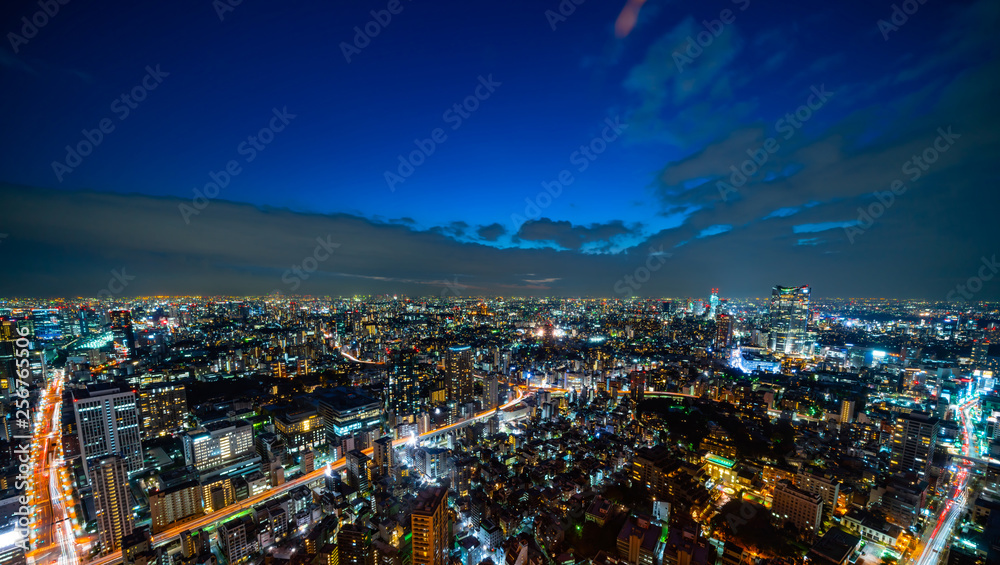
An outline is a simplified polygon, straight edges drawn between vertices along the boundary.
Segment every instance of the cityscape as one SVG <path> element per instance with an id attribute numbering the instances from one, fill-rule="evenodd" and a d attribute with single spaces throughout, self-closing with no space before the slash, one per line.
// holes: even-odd
<path id="1" fill-rule="evenodd" d="M 207 0 L 134 1 L 6 0 L 0 3 L 0 140 L 0 565 L 1000 565 L 1000 282 L 997 157 L 1000 153 L 1000 3 L 995 0 L 847 0 L 823 3 L 750 0 L 363 0 L 345 1 Z"/>

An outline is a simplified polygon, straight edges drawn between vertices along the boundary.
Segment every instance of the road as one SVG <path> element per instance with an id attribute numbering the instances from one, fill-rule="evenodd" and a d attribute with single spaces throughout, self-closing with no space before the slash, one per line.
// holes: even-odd
<path id="1" fill-rule="evenodd" d="M 178 538 L 183 531 L 192 531 L 219 523 L 241 512 L 287 492 L 292 489 L 322 479 L 327 472 L 339 471 L 347 465 L 344 457 L 333 463 L 262 493 L 193 520 L 188 521 L 153 536 L 154 545 L 159 546 Z M 424 437 L 439 433 L 455 427 L 464 425 L 470 421 L 488 418 L 494 414 L 496 410 L 487 410 L 467 420 L 428 431 L 418 437 Z M 121 552 L 119 551 L 90 561 L 87 565 L 112 565 L 121 561 Z M 515 405 L 523 400 L 526 394 L 518 388 L 516 398 L 499 407 L 502 410 Z M 397 447 L 408 442 L 410 438 L 402 438 L 393 441 L 393 446 Z M 365 454 L 371 455 L 372 448 L 364 450 Z"/>
<path id="2" fill-rule="evenodd" d="M 35 520 L 31 542 L 32 550 L 25 554 L 30 563 L 57 563 L 61 565 L 77 565 L 79 561 L 76 539 L 73 532 L 73 509 L 70 494 L 68 473 L 62 464 L 61 417 L 61 404 L 65 375 L 62 370 L 55 370 L 42 393 L 38 407 L 33 435 L 33 468 L 32 481 L 29 488 L 34 506 Z"/>
<path id="3" fill-rule="evenodd" d="M 954 526 L 964 512 L 967 496 L 966 492 L 973 463 L 964 460 L 957 463 L 958 468 L 949 485 L 950 493 L 949 499 L 941 510 L 934 528 L 918 546 L 911 563 L 915 565 L 935 565 L 946 552 L 945 548 Z M 978 400 L 973 400 L 962 405 L 960 411 L 963 429 L 962 452 L 965 456 L 970 457 L 977 455 L 972 453 L 972 446 L 970 442 L 975 437 L 973 432 L 971 410 Z"/>

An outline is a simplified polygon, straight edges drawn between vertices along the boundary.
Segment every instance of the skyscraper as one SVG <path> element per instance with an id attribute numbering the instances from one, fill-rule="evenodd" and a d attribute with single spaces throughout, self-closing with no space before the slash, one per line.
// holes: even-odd
<path id="1" fill-rule="evenodd" d="M 392 436 L 385 436 L 374 441 L 373 452 L 374 467 L 373 472 L 377 478 L 382 478 L 391 476 L 394 463 L 394 450 L 392 446 Z"/>
<path id="2" fill-rule="evenodd" d="M 416 375 L 416 350 L 405 347 L 392 352 L 390 369 L 386 389 L 386 409 L 391 412 L 394 418 L 394 424 L 411 423 L 412 417 L 416 412 L 416 408 L 418 387 Z"/>
<path id="3" fill-rule="evenodd" d="M 116 346 L 126 351 L 127 358 L 131 358 L 135 355 L 136 349 L 136 345 L 131 316 L 131 312 L 127 310 L 118 310 L 108 312 L 111 325 L 112 336 Z"/>
<path id="4" fill-rule="evenodd" d="M 716 326 L 715 349 L 720 350 L 727 348 L 731 345 L 732 341 L 733 324 L 733 320 L 730 315 L 721 313 L 716 316 Z"/>
<path id="5" fill-rule="evenodd" d="M 347 475 L 347 483 L 352 487 L 363 493 L 369 490 L 371 486 L 370 463 L 371 459 L 360 450 L 356 449 L 348 452 L 345 456 Z"/>
<path id="6" fill-rule="evenodd" d="M 89 474 L 89 467 L 92 461 L 111 455 L 119 455 L 124 459 L 129 473 L 140 471 L 143 467 L 143 455 L 140 438 L 139 419 L 134 391 L 121 392 L 118 388 L 102 385 L 95 385 L 83 390 L 73 390 L 73 404 L 84 472 Z"/>
<path id="7" fill-rule="evenodd" d="M 448 561 L 448 556 L 451 545 L 450 533 L 445 502 L 447 498 L 448 486 L 428 488 L 419 494 L 411 516 L 412 542 L 412 565 L 445 565 Z"/>
<path id="8" fill-rule="evenodd" d="M 134 528 L 134 521 L 131 509 L 126 462 L 121 456 L 113 455 L 95 460 L 90 467 L 89 477 L 93 492 L 98 533 L 102 554 L 112 553 L 122 548 L 122 539 L 132 533 Z"/>
<path id="9" fill-rule="evenodd" d="M 337 536 L 338 565 L 374 565 L 374 550 L 371 537 L 363 527 L 355 524 L 347 524 L 342 527 Z"/>
<path id="10" fill-rule="evenodd" d="M 446 382 L 450 401 L 460 405 L 473 401 L 472 350 L 470 346 L 450 347 L 446 353 L 445 364 Z"/>
<path id="11" fill-rule="evenodd" d="M 483 379 L 483 397 L 482 408 L 485 410 L 489 410 L 497 407 L 498 403 L 499 386 L 498 377 L 495 375 L 486 375 Z"/>
<path id="12" fill-rule="evenodd" d="M 925 412 L 914 412 L 907 414 L 898 414 L 896 418 L 892 439 L 890 462 L 890 470 L 894 473 L 915 473 L 919 479 L 924 479 L 931 462 L 937 443 L 937 439 L 940 426 L 939 419 Z"/>
<path id="13" fill-rule="evenodd" d="M 770 305 L 770 349 L 780 353 L 789 354 L 798 354 L 806 352 L 807 342 L 807 327 L 809 315 L 810 286 L 792 287 L 774 286 L 772 290 L 772 295 Z"/>

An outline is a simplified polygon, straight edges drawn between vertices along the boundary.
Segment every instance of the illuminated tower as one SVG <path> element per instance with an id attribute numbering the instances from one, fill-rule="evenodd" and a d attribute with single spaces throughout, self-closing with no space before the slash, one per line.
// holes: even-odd
<path id="1" fill-rule="evenodd" d="M 726 349 L 732 344 L 733 320 L 731 316 L 727 314 L 718 314 L 716 318 L 716 327 L 715 348 L 717 351 Z"/>
<path id="2" fill-rule="evenodd" d="M 465 404 L 473 401 L 472 348 L 468 346 L 450 347 L 446 354 L 445 365 L 446 380 L 449 400 L 459 405 Z"/>
<path id="3" fill-rule="evenodd" d="M 103 457 L 90 466 L 90 480 L 92 488 L 98 532 L 102 555 L 120 550 L 122 546 L 122 539 L 132 533 L 134 528 L 134 521 L 131 509 L 126 463 L 120 456 Z"/>
<path id="4" fill-rule="evenodd" d="M 411 348 L 403 348 L 392 353 L 391 363 L 386 390 L 386 409 L 392 413 L 396 425 L 403 423 L 410 423 L 417 410 L 418 388 L 416 373 L 416 351 Z"/>
<path id="5" fill-rule="evenodd" d="M 715 319 L 720 301 L 719 296 L 719 291 L 717 288 L 713 288 L 710 296 L 709 305 L 709 319 Z"/>
<path id="6" fill-rule="evenodd" d="M 126 310 L 109 311 L 109 317 L 111 324 L 112 336 L 117 346 L 126 350 L 129 358 L 134 357 L 136 346 L 130 311 Z"/>
<path id="7" fill-rule="evenodd" d="M 447 486 L 429 488 L 419 494 L 411 516 L 412 542 L 412 565 L 445 565 L 448 561 L 449 552 L 452 545 L 450 537 L 451 528 L 448 522 L 446 501 L 448 490 Z"/>
<path id="8" fill-rule="evenodd" d="M 807 348 L 807 328 L 809 313 L 810 288 L 808 286 L 794 287 L 775 286 L 772 290 L 772 295 L 770 305 L 770 349 L 780 353 L 789 354 L 797 354 L 804 353 Z"/>

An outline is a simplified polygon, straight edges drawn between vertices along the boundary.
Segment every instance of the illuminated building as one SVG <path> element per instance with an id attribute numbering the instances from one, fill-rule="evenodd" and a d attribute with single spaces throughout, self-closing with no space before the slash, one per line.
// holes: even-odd
<path id="1" fill-rule="evenodd" d="M 473 401 L 473 372 L 472 348 L 467 346 L 452 347 L 447 350 L 445 358 L 445 372 L 449 401 L 462 405 Z"/>
<path id="2" fill-rule="evenodd" d="M 732 344 L 733 324 L 733 320 L 731 316 L 727 314 L 719 314 L 715 317 L 716 323 L 716 328 L 715 345 L 716 351 L 727 348 Z"/>
<path id="3" fill-rule="evenodd" d="M 810 286 L 794 287 L 775 286 L 772 290 L 770 305 L 770 349 L 777 352 L 787 354 L 799 354 L 807 352 L 807 327 L 809 316 Z"/>
<path id="4" fill-rule="evenodd" d="M 448 518 L 446 504 L 448 488 L 444 487 L 430 487 L 419 494 L 411 515 L 412 543 L 412 565 L 445 565 L 448 561 L 449 553 L 452 545 L 450 533 L 451 529 Z"/>
<path id="5" fill-rule="evenodd" d="M 89 478 L 93 492 L 98 535 L 102 554 L 112 553 L 121 549 L 123 538 L 133 532 L 134 522 L 130 501 L 126 461 L 121 457 L 114 455 L 95 460 L 90 467 Z"/>
<path id="6" fill-rule="evenodd" d="M 345 524 L 337 534 L 337 552 L 339 565 L 374 565 L 374 548 L 369 534 L 363 527 L 353 524 Z"/>
<path id="7" fill-rule="evenodd" d="M 248 559 L 260 549 L 256 526 L 251 516 L 243 516 L 224 523 L 218 528 L 219 546 L 228 562 L 233 565 L 240 563 Z"/>
<path id="8" fill-rule="evenodd" d="M 176 523 L 203 514 L 203 497 L 198 481 L 191 480 L 162 490 L 154 491 L 149 494 L 149 505 L 151 520 L 151 529 L 154 534 L 160 533 Z"/>
<path id="9" fill-rule="evenodd" d="M 117 347 L 125 351 L 128 358 L 134 357 L 136 352 L 136 344 L 130 311 L 126 310 L 119 310 L 108 312 L 111 325 L 113 339 Z"/>
<path id="10" fill-rule="evenodd" d="M 238 420 L 233 422 L 225 421 L 211 422 L 198 430 L 183 433 L 182 440 L 186 464 L 195 467 L 200 471 L 215 469 L 250 456 L 254 454 L 254 441 L 252 424 L 244 420 Z"/>
<path id="11" fill-rule="evenodd" d="M 823 502 L 820 497 L 793 486 L 790 481 L 781 481 L 775 486 L 771 511 L 774 518 L 779 525 L 790 521 L 802 534 L 812 537 L 817 535 L 822 522 Z"/>
<path id="12" fill-rule="evenodd" d="M 187 404 L 185 386 L 181 384 L 167 383 L 159 383 L 142 388 L 138 394 L 139 410 L 142 434 L 144 439 L 166 435 L 181 428 L 187 411 Z"/>
<path id="13" fill-rule="evenodd" d="M 390 369 L 385 393 L 386 409 L 392 412 L 396 424 L 411 422 L 413 414 L 417 411 L 418 387 L 416 372 L 416 351 L 411 348 L 403 348 L 392 352 Z"/>
<path id="14" fill-rule="evenodd" d="M 327 441 L 333 446 L 339 444 L 341 438 L 348 438 L 360 432 L 380 428 L 382 421 L 382 406 L 380 402 L 365 394 L 359 389 L 343 387 L 334 388 L 315 392 L 319 400 L 319 412 L 323 419 Z"/>
<path id="15" fill-rule="evenodd" d="M 824 508 L 828 513 L 832 513 L 836 508 L 840 494 L 840 483 L 833 477 L 827 474 L 823 474 L 813 469 L 803 468 L 797 474 L 794 481 L 795 486 L 807 492 L 820 496 L 824 503 Z"/>
<path id="16" fill-rule="evenodd" d="M 278 436 L 283 440 L 288 454 L 293 454 L 305 449 L 326 445 L 327 439 L 322 416 L 315 410 L 305 410 L 275 415 L 274 420 L 275 430 Z"/>
<path id="17" fill-rule="evenodd" d="M 143 453 L 141 445 L 138 414 L 135 395 L 133 391 L 120 392 L 119 389 L 105 385 L 93 385 L 84 390 L 76 389 L 72 391 L 76 427 L 79 440 L 84 471 L 90 477 L 89 468 L 91 461 L 111 455 L 121 455 L 124 459 L 129 473 L 134 473 L 143 469 Z"/>
<path id="18" fill-rule="evenodd" d="M 890 472 L 895 473 L 914 473 L 918 479 L 923 479 L 928 471 L 936 447 L 940 425 L 938 419 L 925 412 L 912 412 L 897 415 L 893 431 L 890 460 Z"/>
<path id="19" fill-rule="evenodd" d="M 62 322 L 62 316 L 59 309 L 33 309 L 31 312 L 31 319 L 34 330 L 34 334 L 37 339 L 45 341 L 57 340 L 63 337 Z"/>
<path id="20" fill-rule="evenodd" d="M 664 535 L 664 526 L 655 523 L 647 516 L 632 516 L 625 522 L 617 537 L 617 546 L 620 558 L 631 565 L 655 565 L 658 561 L 657 556 L 661 553 L 662 539 Z"/>
<path id="21" fill-rule="evenodd" d="M 374 473 L 378 478 L 391 477 L 394 464 L 394 460 L 395 454 L 392 445 L 392 437 L 386 436 L 375 441 L 373 447 Z"/>
<path id="22" fill-rule="evenodd" d="M 363 493 L 369 491 L 371 486 L 370 461 L 369 457 L 359 450 L 356 449 L 348 452 L 345 456 L 345 460 L 347 473 L 347 481 L 348 485 Z"/>

